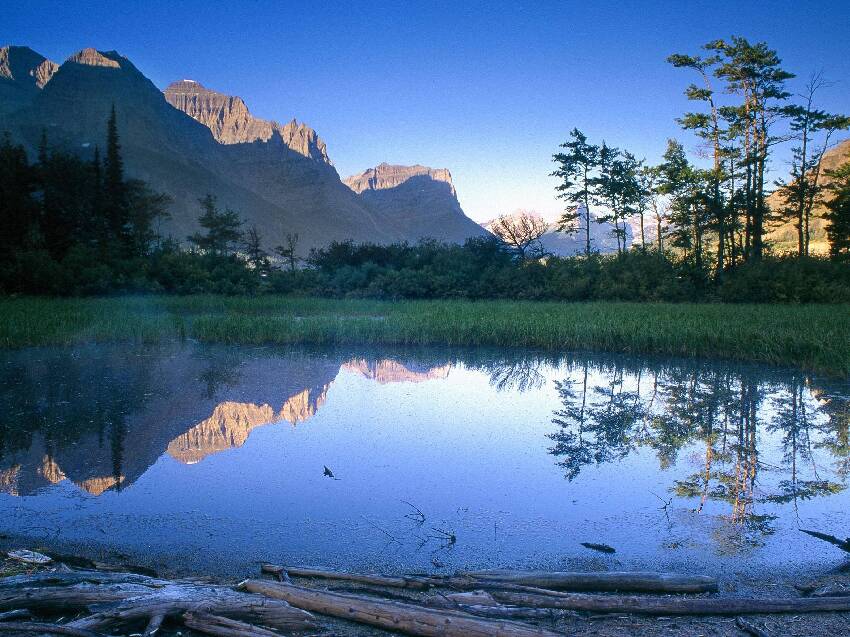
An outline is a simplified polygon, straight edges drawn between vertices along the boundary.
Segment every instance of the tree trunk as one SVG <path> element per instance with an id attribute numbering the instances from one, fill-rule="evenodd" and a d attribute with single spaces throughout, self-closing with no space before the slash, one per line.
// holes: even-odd
<path id="1" fill-rule="evenodd" d="M 715 592 L 719 589 L 717 580 L 711 577 L 648 572 L 601 572 L 597 573 L 567 572 L 487 570 L 459 574 L 487 582 L 501 582 L 564 591 L 621 591 L 671 593 L 692 593 Z"/>

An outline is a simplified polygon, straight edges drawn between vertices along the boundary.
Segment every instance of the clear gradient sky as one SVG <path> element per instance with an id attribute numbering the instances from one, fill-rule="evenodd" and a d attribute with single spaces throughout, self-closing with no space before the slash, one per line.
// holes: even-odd
<path id="1" fill-rule="evenodd" d="M 161 88 L 176 79 L 193 78 L 210 88 L 243 97 L 255 115 L 285 121 L 295 117 L 315 128 L 328 144 L 329 154 L 343 177 L 381 162 L 449 167 L 465 211 L 478 222 L 518 208 L 534 209 L 553 217 L 563 206 L 554 196 L 551 156 L 573 127 L 657 162 L 669 136 L 679 136 L 692 149 L 696 142 L 680 131 L 674 120 L 688 105 L 681 92 L 693 78 L 663 61 L 670 52 L 694 52 L 706 41 L 734 34 L 765 41 L 778 50 L 787 68 L 799 75 L 798 90 L 808 75 L 820 69 L 836 84 L 822 95 L 823 108 L 850 114 L 850 1 L 764 1 L 598 2 L 413 2 L 227 1 L 53 2 L 7 0 L 0 16 L 0 43 L 27 45 L 58 62 L 83 47 L 119 50 Z"/>

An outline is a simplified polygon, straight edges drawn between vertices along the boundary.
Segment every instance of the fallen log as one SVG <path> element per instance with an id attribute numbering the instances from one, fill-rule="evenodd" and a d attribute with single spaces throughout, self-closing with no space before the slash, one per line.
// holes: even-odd
<path id="1" fill-rule="evenodd" d="M 277 575 L 283 573 L 296 577 L 324 579 L 345 581 L 379 586 L 417 590 L 427 590 L 431 585 L 427 578 L 403 576 L 399 577 L 365 574 L 358 574 L 297 567 L 281 566 L 266 564 L 260 568 L 263 572 Z"/>
<path id="2" fill-rule="evenodd" d="M 66 586 L 85 583 L 94 584 L 135 584 L 154 587 L 167 585 L 170 581 L 132 573 L 104 572 L 92 570 L 76 570 L 71 571 L 43 572 L 30 575 L 19 575 L 0 578 L 0 591 L 23 587 L 30 588 L 40 586 Z"/>
<path id="3" fill-rule="evenodd" d="M 50 587 L 15 588 L 6 590 L 0 590 L 0 611 L 18 609 L 48 612 L 58 612 L 84 609 L 92 605 L 119 602 L 131 597 L 148 594 L 154 589 L 134 584 L 122 584 L 94 585 L 85 583 L 70 586 Z"/>
<path id="4" fill-rule="evenodd" d="M 0 624 L 0 632 L 25 633 L 50 634 L 62 635 L 69 637 L 104 637 L 98 633 L 75 628 L 65 625 L 42 622 L 4 622 Z"/>
<path id="5" fill-rule="evenodd" d="M 18 609 L 9 611 L 0 612 L 0 622 L 16 619 L 28 618 L 32 615 L 28 610 L 24 609 Z"/>
<path id="6" fill-rule="evenodd" d="M 240 621 L 206 613 L 198 612 L 190 612 L 183 615 L 183 623 L 187 628 L 216 637 L 281 637 L 278 633 Z"/>
<path id="7" fill-rule="evenodd" d="M 664 573 L 642 572 L 569 572 L 487 570 L 461 573 L 459 575 L 482 581 L 508 583 L 560 591 L 620 591 L 674 593 L 691 593 L 714 592 L 718 590 L 717 580 L 707 576 L 694 576 Z"/>
<path id="8" fill-rule="evenodd" d="M 552 619 L 555 611 L 551 609 L 527 608 L 501 605 L 489 594 L 484 591 L 476 591 L 463 593 L 443 594 L 435 594 L 425 599 L 425 604 L 430 607 L 452 609 L 483 617 L 497 619 Z"/>
<path id="9" fill-rule="evenodd" d="M 556 633 L 517 622 L 488 620 L 469 614 L 455 611 L 430 609 L 400 602 L 378 600 L 357 596 L 303 588 L 289 584 L 260 580 L 247 580 L 239 586 L 245 590 L 283 600 L 296 607 L 322 614 L 412 635 L 428 637 L 554 637 Z"/>
<path id="10" fill-rule="evenodd" d="M 730 615 L 825 612 L 830 611 L 850 611 L 850 598 L 777 598 L 757 599 L 735 598 L 697 598 L 588 595 L 579 593 L 541 594 L 492 590 L 491 595 L 499 602 L 516 606 L 584 611 L 600 613 L 627 613 L 653 615 Z"/>
<path id="11" fill-rule="evenodd" d="M 255 596 L 223 586 L 203 586 L 180 584 L 173 584 L 163 588 L 150 590 L 144 594 L 128 597 L 92 615 L 76 620 L 68 625 L 88 630 L 104 631 L 116 626 L 143 625 L 155 617 L 179 619 L 186 613 L 204 613 L 252 623 L 286 631 L 311 630 L 316 628 L 315 618 L 309 613 L 291 606 L 284 601 Z"/>

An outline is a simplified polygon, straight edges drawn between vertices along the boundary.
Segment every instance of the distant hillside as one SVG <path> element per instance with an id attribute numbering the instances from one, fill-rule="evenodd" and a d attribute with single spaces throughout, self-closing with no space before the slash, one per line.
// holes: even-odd
<path id="1" fill-rule="evenodd" d="M 248 226 L 255 225 L 269 249 L 281 243 L 288 232 L 300 234 L 299 252 L 337 240 L 383 243 L 405 240 L 414 241 L 425 235 L 462 241 L 465 226 L 471 236 L 481 231 L 457 207 L 450 220 L 443 209 L 427 218 L 411 214 L 402 198 L 396 206 L 369 201 L 342 183 L 328 156 L 326 146 L 314 130 L 293 120 L 285 125 L 253 117 L 242 99 L 210 90 L 193 81 L 174 82 L 163 93 L 126 58 L 117 53 L 83 49 L 58 66 L 25 46 L 0 48 L 0 131 L 7 131 L 33 155 L 44 132 L 51 147 L 63 149 L 87 158 L 104 142 L 107 118 L 114 104 L 127 174 L 141 179 L 172 198 L 171 217 L 160 230 L 180 240 L 197 230 L 198 199 L 209 193 L 218 197 L 220 204 L 238 211 Z"/>
<path id="2" fill-rule="evenodd" d="M 792 222 L 785 222 L 773 227 L 767 237 L 769 242 L 773 244 L 774 250 L 778 252 L 793 252 L 797 250 L 798 242 L 797 231 Z M 822 183 L 829 183 L 829 178 L 823 176 L 823 171 L 832 170 L 845 163 L 850 161 L 850 139 L 846 139 L 827 151 L 822 159 L 821 166 Z M 822 206 L 815 208 L 811 222 L 811 229 L 812 233 L 810 247 L 813 254 L 826 254 L 828 250 L 825 227 L 826 223 L 823 217 L 824 210 Z M 768 205 L 775 211 L 781 209 L 783 202 L 776 192 L 767 198 Z"/>
<path id="3" fill-rule="evenodd" d="M 423 166 L 400 166 L 383 163 L 360 174 L 346 178 L 344 182 L 352 191 L 358 194 L 361 202 L 376 214 L 391 217 L 393 222 L 413 239 L 428 238 L 446 242 L 462 242 L 467 238 L 475 236 L 486 236 L 490 234 L 465 215 L 457 198 L 450 172 L 446 169 L 434 169 Z"/>

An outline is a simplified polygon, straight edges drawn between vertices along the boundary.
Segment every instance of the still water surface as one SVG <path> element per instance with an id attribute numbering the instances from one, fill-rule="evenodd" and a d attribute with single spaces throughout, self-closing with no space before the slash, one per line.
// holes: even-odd
<path id="1" fill-rule="evenodd" d="M 17 540 L 100 555 L 126 555 L 147 563 L 234 573 L 252 569 L 256 560 L 390 571 L 443 571 L 473 567 L 615 568 L 630 567 L 700 569 L 714 574 L 802 570 L 840 565 L 840 551 L 798 532 L 802 526 L 841 535 L 850 529 L 850 385 L 793 371 L 736 364 L 578 354 L 557 357 L 489 351 L 293 350 L 186 345 L 157 347 L 97 346 L 5 352 L 0 359 L 0 532 Z M 581 546 L 585 542 L 610 545 L 617 553 L 605 554 Z"/>

